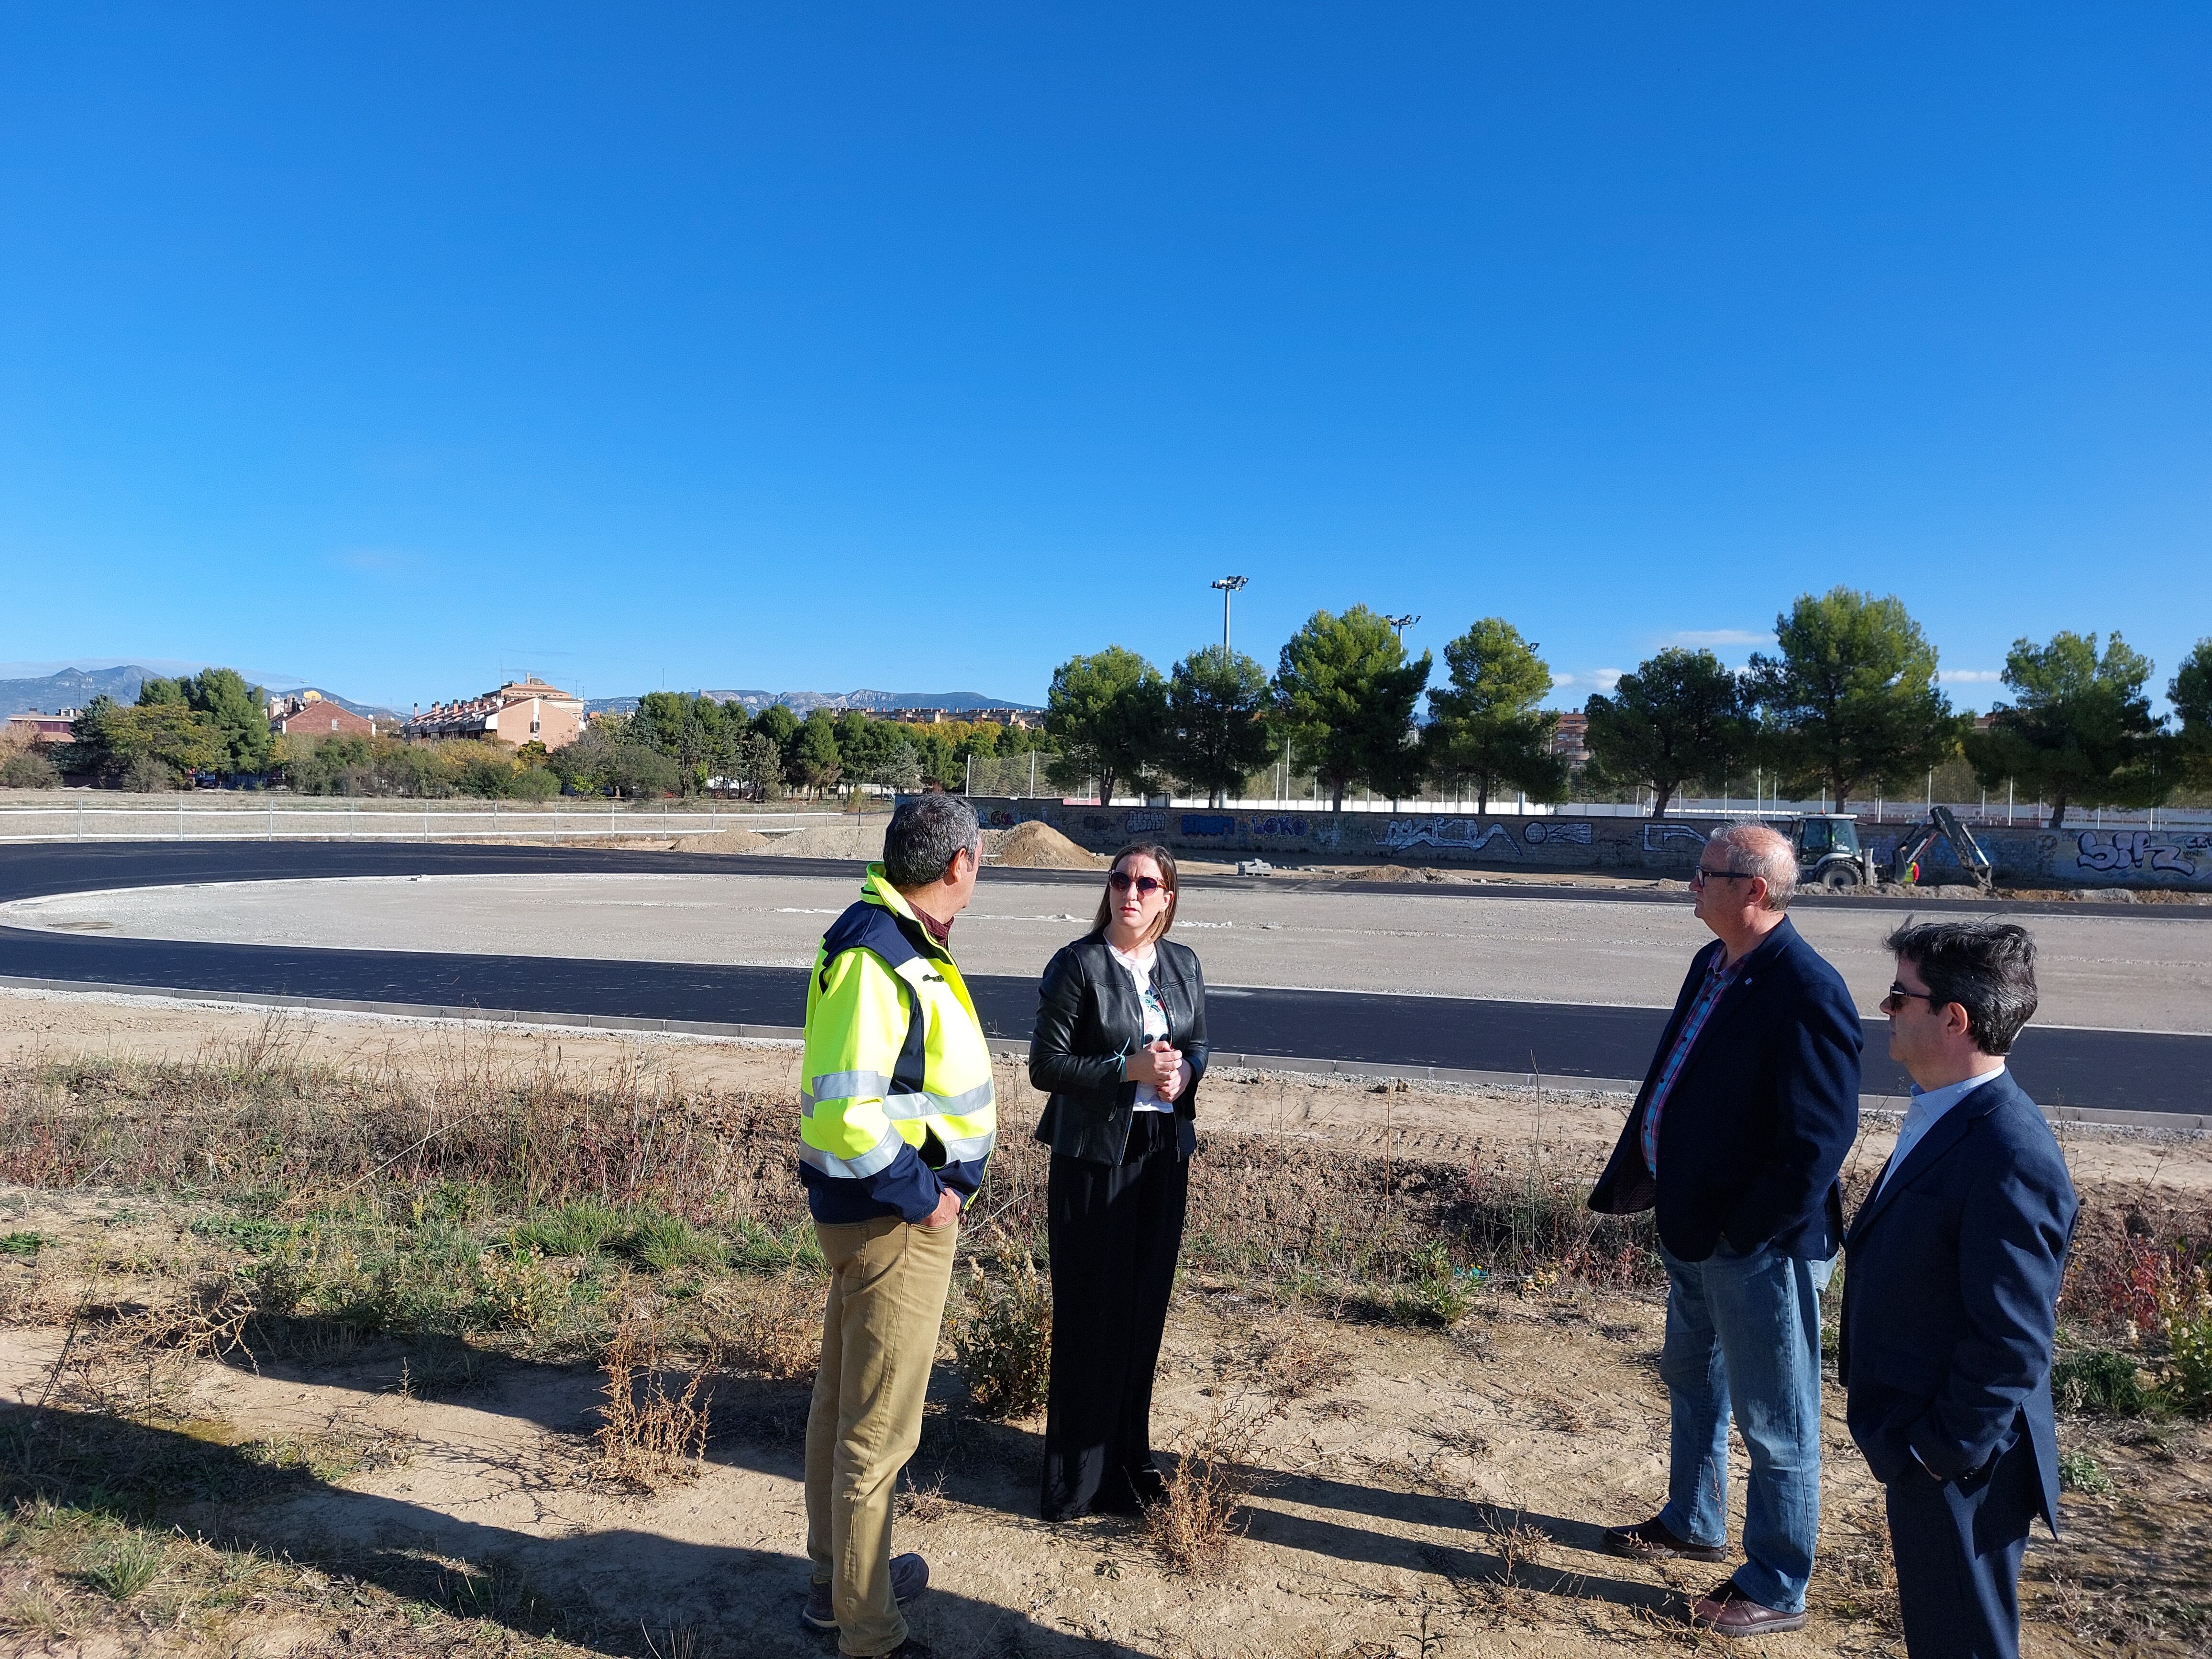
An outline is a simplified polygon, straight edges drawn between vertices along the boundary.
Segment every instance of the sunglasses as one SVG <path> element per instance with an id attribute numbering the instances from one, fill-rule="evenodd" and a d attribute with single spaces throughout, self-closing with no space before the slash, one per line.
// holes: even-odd
<path id="1" fill-rule="evenodd" d="M 1148 896 L 1163 889 L 1165 884 L 1158 878 L 1148 876 L 1137 877 L 1122 871 L 1115 871 L 1109 876 L 1109 884 L 1115 892 L 1126 892 L 1133 886 L 1140 896 Z"/>
<path id="2" fill-rule="evenodd" d="M 1885 1014 L 1893 1014 L 1901 1012 L 1908 1000 L 1918 999 L 1929 1001 L 1931 1010 L 1941 1005 L 1931 994 L 1910 991 L 1894 983 L 1878 1006 Z"/>
<path id="3" fill-rule="evenodd" d="M 1701 888 L 1712 879 L 1757 879 L 1756 876 L 1747 872 L 1709 869 L 1700 866 L 1692 872 L 1688 883 L 1692 888 Z"/>

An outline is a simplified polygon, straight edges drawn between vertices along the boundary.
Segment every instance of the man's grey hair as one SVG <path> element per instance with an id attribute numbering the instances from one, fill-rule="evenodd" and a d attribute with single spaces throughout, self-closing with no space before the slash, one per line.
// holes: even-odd
<path id="1" fill-rule="evenodd" d="M 1893 951 L 1915 966 L 1928 988 L 1932 1010 L 1956 1002 L 1967 1012 L 1969 1034 L 1983 1054 L 2005 1055 L 2039 1004 L 2034 969 L 2036 949 L 2032 934 L 2018 924 L 1982 920 L 1956 920 L 1907 924 L 1890 934 L 1886 944 Z"/>
<path id="2" fill-rule="evenodd" d="M 1767 825 L 1746 822 L 1727 823 L 1712 834 L 1706 844 L 1723 852 L 1727 871 L 1764 878 L 1766 888 L 1764 908 L 1777 913 L 1784 910 L 1798 883 L 1798 862 L 1790 839 Z"/>
<path id="3" fill-rule="evenodd" d="M 973 809 L 961 797 L 932 793 L 908 798 L 897 806 L 886 830 L 884 850 L 885 873 L 891 884 L 902 891 L 921 889 L 943 878 L 954 856 L 963 849 L 980 854 L 981 830 Z"/>

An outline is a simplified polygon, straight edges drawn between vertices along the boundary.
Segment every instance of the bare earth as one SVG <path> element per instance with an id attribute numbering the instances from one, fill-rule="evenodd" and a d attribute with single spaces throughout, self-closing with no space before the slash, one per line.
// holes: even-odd
<path id="1" fill-rule="evenodd" d="M 1264 1473 L 1244 1540 L 1218 1583 L 1170 1575 L 1130 1522 L 1103 1519 L 1048 1528 L 1033 1516 L 1041 1421 L 981 1424 L 950 1409 L 959 1384 L 941 1373 L 897 1542 L 929 1556 L 937 1587 L 913 1610 L 917 1632 L 948 1655 L 1362 1659 L 1662 1652 L 1692 1645 L 1680 1610 L 1727 1569 L 1648 1569 L 1602 1553 L 1599 1528 L 1652 1513 L 1664 1481 L 1667 1407 L 1655 1369 L 1662 1311 L 1652 1297 L 1534 1283 L 1488 1293 L 1451 1334 L 1353 1324 L 1192 1279 L 1177 1291 L 1155 1418 L 1164 1448 L 1221 1403 L 1265 1415 L 1251 1459 Z M 492 1363 L 479 1388 L 445 1401 L 401 1391 L 398 1352 L 369 1346 L 313 1364 L 198 1367 L 188 1415 L 227 1441 L 321 1436 L 380 1449 L 356 1471 L 254 1510 L 208 1510 L 206 1529 L 374 1582 L 379 1559 L 400 1549 L 498 1568 L 633 1633 L 605 1653 L 820 1656 L 830 1645 L 793 1627 L 805 1576 L 799 1446 L 805 1385 L 729 1378 L 717 1389 L 714 1437 L 698 1480 L 641 1498 L 593 1483 L 586 1465 L 599 1374 L 526 1356 Z M 1525 1091 L 1407 1089 L 1246 1073 L 1217 1079 L 1204 1103 L 1213 1127 L 1255 1128 L 1442 1160 L 1540 1137 L 1550 1156 L 1588 1165 L 1613 1141 L 1625 1102 Z M 686 1086 L 793 1088 L 793 1048 L 318 1016 L 307 1024 L 304 1057 L 428 1070 L 467 1053 L 526 1060 L 555 1046 L 567 1069 L 613 1075 L 641 1049 Z M 2068 1541 L 2032 1547 L 2030 1596 L 2050 1604 L 2087 1549 L 2118 1552 L 2148 1577 L 2203 1571 L 2212 1444 L 2193 1427 L 2146 1449 L 2094 1431 L 2113 1496 L 2068 1495 Z M 1826 1402 L 1823 1549 L 1808 1631 L 1729 1650 L 1773 1656 L 1902 1653 L 1865 1611 L 1881 1599 L 1880 1496 L 1850 1445 L 1834 1389 Z M 0 994 L 0 1057 L 191 1058 L 251 1034 L 265 1013 L 137 999 Z M 374 1606 L 336 1604 L 318 1618 L 258 1626 L 242 1613 L 215 1649 L 186 1634 L 145 1629 L 85 1645 L 49 1632 L 0 1633 L 0 1654 L 404 1652 Z M 187 1206 L 118 1195 L 0 1191 L 0 1224 L 150 1261 L 190 1249 Z M 2083 1186 L 2201 1195 L 2212 1187 L 2212 1155 L 2200 1139 L 2072 1130 L 2067 1146 Z M 64 1339 L 49 1322 L 0 1327 L 0 1398 L 38 1399 Z M 1000 1068 L 1008 1133 L 1023 1133 L 1040 1103 L 1012 1066 Z M 2104 1653 L 2041 1621 L 2027 1629 L 2031 1656 Z M 1870 1121 L 1856 1158 L 1885 1156 L 1894 1126 Z M 1741 1527 L 1741 1449 L 1731 1510 Z"/>
<path id="2" fill-rule="evenodd" d="M 250 882 L 76 894 L 0 904 L 0 925 L 143 938 L 302 946 L 805 966 L 828 921 L 853 900 L 859 878 L 730 873 L 541 877 L 501 875 Z M 1283 887 L 1261 890 L 1195 888 L 1185 894 L 1176 926 L 1217 986 L 1278 986 L 1546 1001 L 1671 1006 L 1689 955 L 1711 939 L 1686 902 L 1589 902 L 1534 896 L 1368 894 Z M 2212 1031 L 2212 912 L 2087 917 L 2057 907 L 2027 919 L 2039 939 L 2043 1023 L 2120 1030 Z M 1087 926 L 1097 896 L 1088 887 L 991 874 L 958 926 L 955 948 L 972 973 L 1035 976 L 1060 945 Z M 1881 940 L 1905 918 L 1894 911 L 1827 908 L 1810 900 L 1793 908 L 1796 924 L 1844 975 L 1863 1012 L 1873 1015 L 1894 969 Z"/>

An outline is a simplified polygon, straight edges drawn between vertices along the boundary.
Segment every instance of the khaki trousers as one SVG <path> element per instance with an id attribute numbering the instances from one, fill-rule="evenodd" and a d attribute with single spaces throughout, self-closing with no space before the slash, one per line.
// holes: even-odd
<path id="1" fill-rule="evenodd" d="M 918 1446 L 924 1402 L 951 1279 L 959 1224 L 933 1229 L 885 1218 L 850 1224 L 817 1224 L 817 1237 L 831 1275 L 823 1327 L 823 1350 L 808 1419 L 805 1449 L 807 1545 L 814 1583 L 830 1583 L 842 1654 L 871 1656 L 889 1654 L 907 1638 L 908 1627 L 892 1594 L 889 1565 L 896 1478 Z"/>

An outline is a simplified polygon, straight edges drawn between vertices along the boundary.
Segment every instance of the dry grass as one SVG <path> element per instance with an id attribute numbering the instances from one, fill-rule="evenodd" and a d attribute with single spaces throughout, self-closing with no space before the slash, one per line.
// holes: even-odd
<path id="1" fill-rule="evenodd" d="M 1218 1580 L 1225 1575 L 1243 1534 L 1241 1507 L 1259 1483 L 1256 1454 L 1265 1429 L 1283 1410 L 1280 1401 L 1232 1403 L 1228 1389 L 1216 1389 L 1207 1416 L 1176 1437 L 1176 1467 L 1165 1475 L 1165 1496 L 1146 1507 L 1144 1520 L 1147 1539 L 1170 1570 L 1203 1580 Z"/>
<path id="2" fill-rule="evenodd" d="M 692 1371 L 678 1394 L 667 1392 L 667 1358 L 641 1322 L 625 1320 L 617 1327 L 605 1358 L 596 1475 L 609 1482 L 649 1493 L 672 1483 L 696 1479 L 708 1435 L 711 1399 L 705 1367 Z"/>
<path id="3" fill-rule="evenodd" d="M 769 1278 L 719 1284 L 700 1299 L 700 1323 L 695 1327 L 729 1369 L 774 1380 L 790 1381 L 812 1376 L 820 1359 L 824 1302 L 824 1284 L 818 1276 L 793 1271 Z"/>
<path id="4" fill-rule="evenodd" d="M 991 1272 L 972 1259 L 965 1308 L 953 1322 L 951 1338 L 957 1361 L 968 1382 L 969 1410 L 988 1419 L 1030 1416 L 1044 1406 L 1048 1380 L 1053 1309 L 1048 1279 L 1038 1271 L 1032 1255 L 1002 1233 L 997 1240 Z"/>

